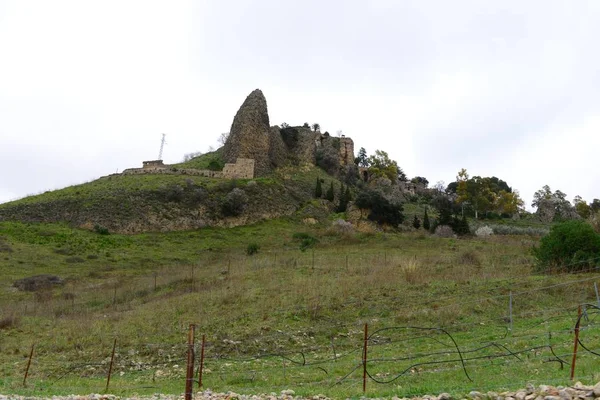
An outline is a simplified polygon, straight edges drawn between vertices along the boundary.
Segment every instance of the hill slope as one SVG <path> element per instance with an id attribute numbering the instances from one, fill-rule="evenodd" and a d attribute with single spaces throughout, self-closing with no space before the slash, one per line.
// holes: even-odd
<path id="1" fill-rule="evenodd" d="M 47 222 L 66 222 L 73 226 L 89 229 L 99 226 L 107 229 L 111 232 L 128 233 L 186 230 L 209 226 L 235 226 L 248 224 L 263 220 L 292 215 L 313 197 L 316 176 L 327 177 L 326 173 L 315 167 L 306 166 L 289 169 L 281 169 L 271 177 L 248 180 L 221 180 L 189 175 L 146 174 L 142 175 L 112 175 L 90 182 L 0 205 L 0 221 Z M 228 195 L 235 189 L 244 197 L 235 204 L 236 209 L 227 208 Z M 195 166 L 204 166 L 203 158 L 182 165 L 186 167 Z M 334 178 L 327 178 L 333 181 L 340 185 Z"/>

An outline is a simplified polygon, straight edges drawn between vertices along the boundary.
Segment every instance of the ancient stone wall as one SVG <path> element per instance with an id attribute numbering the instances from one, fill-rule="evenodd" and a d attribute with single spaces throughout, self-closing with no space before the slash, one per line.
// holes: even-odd
<path id="1" fill-rule="evenodd" d="M 339 147 L 340 155 L 340 165 L 345 166 L 354 164 L 354 144 L 352 139 L 342 136 L 340 139 L 340 149 Z"/>
<path id="2" fill-rule="evenodd" d="M 173 167 L 167 165 L 163 165 L 162 168 L 133 168 L 124 170 L 121 174 L 126 175 L 155 174 L 184 175 L 189 175 L 206 177 L 211 178 L 240 179 L 254 179 L 254 160 L 250 159 L 239 159 L 234 163 L 227 163 L 222 171 L 203 170 L 195 169 L 185 169 Z"/>
<path id="3" fill-rule="evenodd" d="M 155 174 L 178 175 L 189 175 L 206 177 L 211 178 L 223 178 L 223 172 L 221 171 L 202 170 L 194 169 L 184 169 L 166 166 L 161 169 L 155 169 L 133 168 L 124 170 L 121 174 L 124 175 L 132 175 Z"/>
<path id="4" fill-rule="evenodd" d="M 163 160 L 153 160 L 149 161 L 143 161 L 143 169 L 162 169 L 167 167 L 163 164 Z"/>
<path id="5" fill-rule="evenodd" d="M 252 159 L 237 158 L 236 163 L 226 163 L 224 167 L 222 172 L 223 178 L 230 179 L 253 179 L 254 175 L 255 161 Z"/>

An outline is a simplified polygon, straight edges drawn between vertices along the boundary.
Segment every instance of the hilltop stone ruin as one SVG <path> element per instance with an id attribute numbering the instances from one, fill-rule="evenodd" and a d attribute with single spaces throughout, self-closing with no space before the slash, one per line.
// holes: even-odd
<path id="1" fill-rule="evenodd" d="M 123 174 L 179 174 L 203 176 L 213 178 L 236 179 L 248 179 L 268 175 L 276 168 L 291 165 L 318 165 L 333 175 L 337 175 L 354 166 L 354 144 L 351 138 L 330 136 L 327 132 L 321 133 L 302 126 L 290 127 L 270 126 L 266 97 L 259 88 L 249 94 L 237 112 L 233 120 L 229 135 L 223 148 L 223 159 L 225 165 L 222 171 L 187 169 L 163 164 L 162 160 L 143 161 L 143 168 L 124 169 Z"/>
<path id="2" fill-rule="evenodd" d="M 247 97 L 234 118 L 229 135 L 224 147 L 224 158 L 226 162 L 233 162 L 238 158 L 255 159 L 255 176 L 263 176 L 268 174 L 274 169 L 288 165 L 319 164 L 319 160 L 327 157 L 328 172 L 336 174 L 342 168 L 354 164 L 354 144 L 352 139 L 344 137 L 332 137 L 327 133 L 321 133 L 305 127 L 289 127 L 269 126 L 269 120 L 267 103 L 264 95 L 260 89 L 256 89 Z"/>

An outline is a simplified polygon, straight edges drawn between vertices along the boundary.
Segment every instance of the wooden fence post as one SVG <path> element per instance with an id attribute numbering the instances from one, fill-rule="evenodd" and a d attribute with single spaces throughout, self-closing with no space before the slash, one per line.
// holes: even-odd
<path id="1" fill-rule="evenodd" d="M 195 325 L 191 323 L 189 327 L 188 338 L 187 365 L 186 375 L 185 396 L 185 400 L 192 400 L 193 381 L 194 361 L 194 335 Z"/>

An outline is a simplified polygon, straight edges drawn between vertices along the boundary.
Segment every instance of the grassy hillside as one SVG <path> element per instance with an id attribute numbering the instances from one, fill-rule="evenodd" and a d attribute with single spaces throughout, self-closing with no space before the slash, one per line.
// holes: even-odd
<path id="1" fill-rule="evenodd" d="M 529 236 L 497 236 L 486 239 L 440 239 L 422 232 L 404 233 L 340 233 L 332 228 L 332 218 L 310 226 L 300 223 L 301 217 L 293 217 L 228 229 L 217 227 L 181 232 L 128 235 L 102 235 L 57 224 L 32 224 L 0 222 L 0 304 L 2 311 L 0 338 L 0 391 L 34 395 L 103 391 L 113 339 L 117 338 L 117 360 L 110 391 L 119 394 L 167 392 L 180 393 L 183 389 L 186 332 L 190 323 L 197 324 L 197 338 L 207 335 L 204 387 L 250 393 L 267 393 L 292 388 L 299 394 L 323 393 L 334 397 L 361 396 L 361 359 L 364 323 L 369 323 L 369 373 L 368 394 L 372 396 L 410 395 L 445 392 L 464 394 L 475 389 L 500 391 L 533 383 L 567 383 L 577 304 L 595 301 L 594 284 L 600 278 L 598 274 L 540 276 L 533 273 L 530 249 L 539 239 Z M 41 273 L 54 273 L 65 279 L 63 287 L 33 293 L 18 291 L 10 286 L 16 279 Z M 577 378 L 589 383 L 599 379 L 596 356 L 582 349 L 577 366 Z M 583 322 L 582 341 L 591 351 L 600 346 L 600 334 L 593 309 L 588 309 L 589 319 Z M 36 348 L 27 388 L 21 386 L 31 344 Z M 249 243 L 259 246 L 258 253 L 249 257 L 246 252 Z M 512 291 L 512 331 L 508 307 Z M 419 328 L 444 328 L 451 337 L 438 330 L 419 330 Z M 311 245 L 304 251 L 299 250 L 306 239 Z"/>
<path id="2" fill-rule="evenodd" d="M 280 171 L 271 177 L 248 180 L 221 180 L 189 175 L 111 175 L 91 182 L 33 196 L 0 205 L 0 221 L 55 222 L 66 222 L 73 226 L 91 230 L 97 225 L 107 228 L 110 232 L 131 233 L 196 229 L 205 226 L 235 226 L 293 214 L 312 199 L 317 176 L 327 176 L 324 172 L 314 167 L 304 167 Z M 227 195 L 237 188 L 244 191 L 248 199 L 240 215 L 226 215 L 222 209 Z M 338 188 L 339 182 L 333 178 L 327 178 L 334 181 Z"/>

